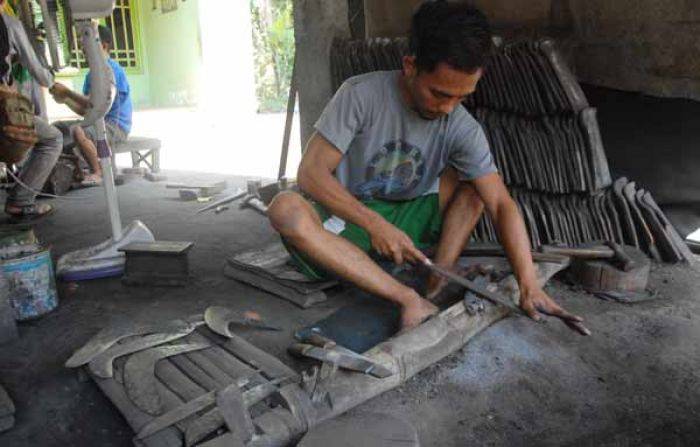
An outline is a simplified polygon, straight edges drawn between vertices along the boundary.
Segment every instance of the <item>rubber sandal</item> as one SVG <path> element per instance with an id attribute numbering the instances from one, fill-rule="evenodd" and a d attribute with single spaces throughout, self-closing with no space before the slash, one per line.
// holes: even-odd
<path id="1" fill-rule="evenodd" d="M 21 206 L 19 212 L 8 212 L 6 204 L 5 212 L 9 217 L 8 221 L 12 224 L 20 224 L 35 223 L 42 220 L 52 214 L 56 209 L 52 206 L 47 204 L 45 212 L 40 212 L 39 207 L 35 204 L 30 205 Z"/>
<path id="2" fill-rule="evenodd" d="M 88 178 L 90 179 L 86 179 L 79 183 L 79 187 L 81 188 L 85 188 L 101 186 L 102 184 L 102 180 L 100 177 L 99 179 L 95 178 Z"/>

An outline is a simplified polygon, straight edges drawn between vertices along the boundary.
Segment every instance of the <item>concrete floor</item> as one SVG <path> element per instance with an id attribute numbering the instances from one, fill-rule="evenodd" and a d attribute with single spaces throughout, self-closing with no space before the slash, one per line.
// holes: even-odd
<path id="1" fill-rule="evenodd" d="M 548 290 L 570 310 L 585 316 L 594 336 L 583 339 L 555 321 L 542 326 L 515 317 L 498 323 L 473 339 L 463 350 L 430 368 L 399 389 L 387 393 L 352 411 L 382 411 L 406 418 L 417 427 L 424 446 L 506 445 L 612 445 L 694 445 L 700 433 L 700 349 L 700 307 L 696 285 L 700 277 L 696 267 L 654 266 L 650 287 L 659 293 L 656 300 L 632 306 L 604 302 L 555 280 Z M 318 307 L 303 311 L 283 301 L 222 276 L 223 261 L 229 253 L 264 243 L 275 235 L 264 219 L 251 210 L 193 216 L 200 204 L 178 201 L 176 190 L 168 190 L 162 185 L 134 179 L 119 188 L 123 220 L 142 219 L 161 240 L 191 240 L 197 243 L 190 256 L 195 282 L 183 289 L 148 289 L 123 287 L 117 278 L 81 283 L 76 288 L 62 283 L 60 308 L 39 320 L 20 325 L 21 340 L 0 348 L 0 378 L 17 405 L 17 424 L 12 431 L 0 435 L 0 445 L 18 447 L 81 445 L 130 446 L 133 432 L 92 382 L 80 382 L 75 372 L 64 369 L 63 361 L 111 318 L 118 315 L 163 318 L 184 317 L 214 304 L 254 310 L 286 329 L 281 333 L 245 333 L 246 337 L 290 363 L 285 351 L 294 329 L 325 316 L 351 298 L 343 293 Z M 38 227 L 38 236 L 52 247 L 53 256 L 100 241 L 109 234 L 100 189 L 76 191 L 59 203 L 59 212 Z M 218 180 L 223 176 L 169 173 L 169 181 Z M 228 177 L 231 187 L 243 185 L 245 179 Z"/>

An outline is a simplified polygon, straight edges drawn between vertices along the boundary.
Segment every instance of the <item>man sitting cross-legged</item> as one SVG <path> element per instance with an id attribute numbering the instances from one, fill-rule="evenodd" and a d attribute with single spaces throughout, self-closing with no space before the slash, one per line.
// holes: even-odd
<path id="1" fill-rule="evenodd" d="M 382 256 L 400 264 L 407 262 L 419 264 L 427 260 L 419 248 L 438 243 L 434 263 L 447 268 L 454 266 L 483 210 L 493 219 L 518 281 L 521 294 L 520 305 L 533 319 L 540 319 L 539 312 L 555 316 L 569 323 L 583 321 L 560 308 L 538 285 L 525 225 L 495 166 L 482 128 L 461 104 L 465 97 L 474 92 L 491 45 L 491 34 L 487 20 L 478 10 L 456 3 L 426 1 L 413 17 L 410 41 L 411 55 L 403 57 L 403 70 L 371 73 L 351 78 L 342 85 L 315 125 L 316 131 L 309 141 L 298 172 L 298 185 L 313 201 L 293 192 L 280 193 L 269 207 L 269 217 L 273 226 L 282 236 L 302 271 L 314 279 L 336 274 L 365 290 L 400 305 L 402 329 L 412 328 L 437 312 L 436 306 L 377 266 L 368 253 Z M 445 285 L 437 276 L 429 278 L 428 297 Z"/>

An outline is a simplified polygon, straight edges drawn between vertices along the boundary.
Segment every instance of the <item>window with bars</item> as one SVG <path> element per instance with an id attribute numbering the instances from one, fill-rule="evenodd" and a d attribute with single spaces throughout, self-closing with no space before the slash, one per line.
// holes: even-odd
<path id="1" fill-rule="evenodd" d="M 137 29 L 134 15 L 137 13 L 133 5 L 135 0 L 116 0 L 115 4 L 115 8 L 112 15 L 104 20 L 102 24 L 108 27 L 112 32 L 114 45 L 110 53 L 111 57 L 126 69 L 136 69 L 140 68 L 140 61 L 137 37 L 136 32 Z M 73 41 L 71 47 L 71 61 L 70 65 L 75 68 L 82 69 L 88 68 L 86 59 L 80 48 L 79 39 L 77 34 L 74 30 L 73 34 Z"/>

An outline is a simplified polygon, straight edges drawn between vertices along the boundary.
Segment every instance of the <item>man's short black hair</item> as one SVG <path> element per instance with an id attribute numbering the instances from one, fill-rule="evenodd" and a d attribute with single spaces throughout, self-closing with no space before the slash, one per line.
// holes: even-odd
<path id="1" fill-rule="evenodd" d="M 111 29 L 103 25 L 99 25 L 98 28 L 98 32 L 100 40 L 102 44 L 107 44 L 111 50 L 113 47 L 113 38 Z"/>
<path id="2" fill-rule="evenodd" d="M 444 62 L 456 69 L 471 73 L 484 66 L 492 47 L 492 38 L 490 25 L 485 15 L 477 9 L 464 3 L 457 3 L 442 1 L 426 1 L 418 8 L 413 17 L 411 26 L 409 43 L 411 54 L 415 56 L 418 69 L 430 72 L 434 70 L 439 63 Z"/>

